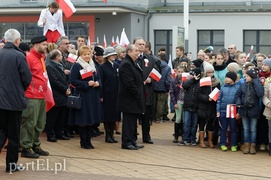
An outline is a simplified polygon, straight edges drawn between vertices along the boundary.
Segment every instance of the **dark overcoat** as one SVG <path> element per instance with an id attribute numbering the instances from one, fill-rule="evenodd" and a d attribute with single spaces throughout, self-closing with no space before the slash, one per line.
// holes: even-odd
<path id="1" fill-rule="evenodd" d="M 75 87 L 74 93 L 72 94 L 80 94 L 80 95 L 82 102 L 82 107 L 80 110 L 76 110 L 72 109 L 70 120 L 69 124 L 73 124 L 83 126 L 96 124 L 101 122 L 101 118 L 102 112 L 100 100 L 100 87 L 97 87 L 89 86 L 87 82 L 91 80 L 98 81 L 101 86 L 101 84 L 99 76 L 97 72 L 93 72 L 93 76 L 83 79 L 82 79 L 80 74 L 80 70 L 83 69 L 79 63 L 75 63 L 72 68 L 71 70 L 70 79 L 71 84 Z"/>
<path id="2" fill-rule="evenodd" d="M 144 81 L 148 78 L 150 73 L 155 66 L 155 59 L 153 57 L 146 54 L 144 54 L 142 58 L 138 58 L 136 61 L 140 66 L 143 71 L 143 81 Z M 145 98 L 146 105 L 152 105 L 153 99 L 152 101 L 153 95 L 153 80 L 154 82 L 153 78 L 151 83 L 149 83 L 145 84 L 144 90 Z"/>
<path id="3" fill-rule="evenodd" d="M 51 60 L 47 63 L 46 67 L 50 83 L 52 90 L 55 103 L 55 107 L 57 107 L 66 106 L 67 96 L 66 97 L 66 92 L 68 88 L 68 84 L 66 80 L 66 76 L 63 70 L 63 68 L 61 64 L 57 64 Z"/>
<path id="4" fill-rule="evenodd" d="M 102 85 L 101 88 L 100 95 L 103 100 L 102 104 L 103 110 L 103 121 L 106 122 L 112 122 L 119 121 L 120 119 L 120 113 L 121 112 L 117 111 L 116 105 L 117 107 L 118 89 L 119 84 L 118 75 L 119 65 L 116 63 L 114 61 L 112 65 L 109 61 L 106 61 L 106 62 L 100 65 L 98 70 Z"/>
<path id="5" fill-rule="evenodd" d="M 140 114 L 145 112 L 145 103 L 144 90 L 144 86 L 142 74 L 142 70 L 138 64 L 133 61 L 129 55 L 126 55 L 125 59 L 123 59 L 120 65 L 119 70 L 119 88 L 118 97 L 117 110 L 121 112 L 127 113 Z"/>

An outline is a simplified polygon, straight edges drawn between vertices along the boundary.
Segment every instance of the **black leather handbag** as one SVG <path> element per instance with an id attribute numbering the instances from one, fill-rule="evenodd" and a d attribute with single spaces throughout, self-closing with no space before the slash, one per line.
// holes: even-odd
<path id="1" fill-rule="evenodd" d="M 68 108 L 80 110 L 82 105 L 81 99 L 80 95 L 76 96 L 77 95 L 71 95 L 67 97 L 67 106 Z"/>

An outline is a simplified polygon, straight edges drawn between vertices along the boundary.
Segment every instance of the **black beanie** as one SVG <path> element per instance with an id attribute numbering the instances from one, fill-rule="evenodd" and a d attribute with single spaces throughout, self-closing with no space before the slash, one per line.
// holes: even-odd
<path id="1" fill-rule="evenodd" d="M 196 68 L 190 71 L 191 76 L 192 75 L 196 75 L 197 76 L 201 74 L 201 70 L 198 68 Z"/>
<path id="2" fill-rule="evenodd" d="M 228 72 L 225 77 L 227 77 L 233 80 L 233 82 L 235 82 L 237 78 L 237 74 L 234 72 Z"/>

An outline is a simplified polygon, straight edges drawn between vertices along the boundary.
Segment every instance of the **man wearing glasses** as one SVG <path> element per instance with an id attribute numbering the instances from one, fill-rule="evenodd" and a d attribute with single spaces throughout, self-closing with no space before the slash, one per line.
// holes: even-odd
<path id="1" fill-rule="evenodd" d="M 237 50 L 236 45 L 232 44 L 228 46 L 228 48 L 229 54 L 232 59 L 234 59 L 234 57 L 236 54 Z"/>

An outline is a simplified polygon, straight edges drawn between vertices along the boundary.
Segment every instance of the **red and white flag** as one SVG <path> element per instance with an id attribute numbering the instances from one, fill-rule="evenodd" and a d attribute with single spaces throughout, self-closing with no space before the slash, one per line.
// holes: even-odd
<path id="1" fill-rule="evenodd" d="M 154 79 L 154 80 L 158 82 L 161 78 L 163 76 L 154 68 L 153 68 L 149 75 L 150 77 Z"/>
<path id="2" fill-rule="evenodd" d="M 182 81 L 185 82 L 188 78 L 189 80 L 189 75 L 190 77 L 189 73 L 182 73 Z"/>
<path id="3" fill-rule="evenodd" d="M 254 46 L 252 44 L 250 50 L 251 51 L 247 54 L 246 59 L 246 61 L 249 61 L 250 60 L 250 56 L 253 52 L 253 50 Z"/>
<path id="4" fill-rule="evenodd" d="M 169 56 L 168 66 L 171 68 L 171 74 L 173 78 L 173 75 L 175 72 L 172 65 L 172 61 L 171 54 Z M 175 73 L 174 78 L 176 75 Z"/>
<path id="5" fill-rule="evenodd" d="M 117 36 L 116 39 L 115 44 L 118 45 L 120 44 L 119 40 L 119 36 Z"/>
<path id="6" fill-rule="evenodd" d="M 72 14 L 76 12 L 76 10 L 73 4 L 70 0 L 56 0 L 56 2 L 57 2 L 64 13 L 66 18 L 69 18 Z"/>
<path id="7" fill-rule="evenodd" d="M 46 98 L 45 96 L 46 100 L 46 112 L 48 112 L 55 104 L 55 103 L 51 87 L 49 80 L 48 78 L 47 85 Z"/>
<path id="8" fill-rule="evenodd" d="M 229 104 L 227 105 L 226 114 L 226 118 L 236 118 L 236 113 L 237 113 L 236 109 L 236 105 L 234 104 Z"/>
<path id="9" fill-rule="evenodd" d="M 90 67 L 88 67 L 88 68 L 80 70 L 81 78 L 83 79 L 93 76 L 93 73 Z"/>
<path id="10" fill-rule="evenodd" d="M 96 41 L 98 42 L 96 42 L 99 46 L 99 37 L 97 35 L 97 40 Z"/>
<path id="11" fill-rule="evenodd" d="M 107 0 L 103 0 L 104 4 L 108 3 L 107 2 Z"/>
<path id="12" fill-rule="evenodd" d="M 105 49 L 107 47 L 107 43 L 105 33 L 104 35 L 104 42 L 103 45 Z"/>
<path id="13" fill-rule="evenodd" d="M 87 46 L 89 46 L 90 48 L 91 43 L 90 42 L 90 38 L 88 36 L 87 42 Z"/>
<path id="14" fill-rule="evenodd" d="M 115 45 L 114 36 L 112 36 L 111 46 L 113 47 Z"/>
<path id="15" fill-rule="evenodd" d="M 120 45 L 125 46 L 123 47 L 127 47 L 128 43 L 129 45 L 130 43 L 125 32 L 125 28 L 123 28 L 123 30 L 121 34 L 120 41 Z"/>
<path id="16" fill-rule="evenodd" d="M 70 52 L 67 58 L 67 61 L 73 63 L 75 63 L 78 57 L 78 56 L 71 53 Z"/>
<path id="17" fill-rule="evenodd" d="M 211 77 L 207 77 L 200 79 L 200 87 L 205 86 L 211 86 Z"/>
<path id="18" fill-rule="evenodd" d="M 215 88 L 209 95 L 209 97 L 215 101 L 217 101 L 218 97 L 219 97 L 220 91 L 218 88 Z"/>

